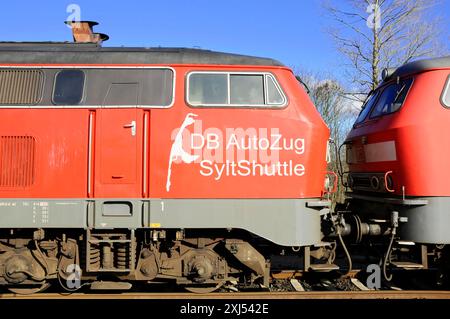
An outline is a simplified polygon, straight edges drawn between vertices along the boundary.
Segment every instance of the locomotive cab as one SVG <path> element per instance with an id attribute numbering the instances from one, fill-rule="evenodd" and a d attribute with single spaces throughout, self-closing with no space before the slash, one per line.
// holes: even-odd
<path id="1" fill-rule="evenodd" d="M 346 186 L 347 190 L 346 208 L 341 215 L 346 231 L 357 244 L 365 240 L 371 242 L 381 257 L 384 278 L 388 281 L 392 279 L 387 270 L 388 266 L 392 269 L 433 269 L 438 271 L 438 283 L 444 283 L 447 277 L 448 269 L 446 244 L 450 244 L 450 189 L 448 164 L 450 160 L 450 112 L 449 108 L 450 84 L 450 57 L 416 61 L 383 72 L 383 82 L 368 97 L 345 142 L 348 169 Z"/>
<path id="2" fill-rule="evenodd" d="M 450 244 L 450 232 L 448 228 L 450 224 L 450 183 L 450 170 L 448 170 L 450 137 L 450 112 L 448 104 L 449 94 L 450 57 L 443 58 L 415 61 L 384 73 L 384 79 L 380 86 L 369 95 L 353 127 L 346 140 L 346 159 L 349 169 L 347 181 L 349 199 L 354 210 L 361 214 L 366 220 L 380 220 L 392 228 L 392 215 L 398 214 L 400 238 L 407 241 L 432 244 Z"/>

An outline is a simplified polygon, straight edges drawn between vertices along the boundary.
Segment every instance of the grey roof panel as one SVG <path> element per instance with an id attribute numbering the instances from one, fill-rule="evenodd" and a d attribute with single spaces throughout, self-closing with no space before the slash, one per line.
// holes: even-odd
<path id="1" fill-rule="evenodd" d="M 67 42 L 47 42 L 43 43 L 29 42 L 0 42 L 0 63 L 61 63 L 100 64 L 208 64 L 243 65 L 285 66 L 280 62 L 274 59 L 204 50 L 200 49 L 182 48 L 159 48 L 115 47 L 103 47 L 93 44 L 82 44 Z"/>
<path id="2" fill-rule="evenodd" d="M 396 69 L 390 78 L 394 78 L 398 76 L 404 76 L 410 74 L 417 73 L 429 70 L 435 69 L 450 68 L 450 56 L 443 57 L 430 59 L 425 59 L 419 60 L 404 64 Z"/>

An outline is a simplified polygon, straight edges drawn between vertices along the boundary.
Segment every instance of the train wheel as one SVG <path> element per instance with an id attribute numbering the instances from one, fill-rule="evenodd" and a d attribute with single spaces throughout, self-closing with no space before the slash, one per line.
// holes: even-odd
<path id="1" fill-rule="evenodd" d="M 22 286 L 11 287 L 6 288 L 11 292 L 15 294 L 25 295 L 29 295 L 44 291 L 50 287 L 50 283 L 45 282 L 40 286 L 36 287 L 36 286 L 29 287 L 31 286 L 20 287 Z"/>
<path id="2" fill-rule="evenodd" d="M 189 285 L 184 286 L 185 289 L 190 292 L 198 294 L 204 294 L 211 293 L 223 286 L 224 282 L 221 282 L 215 285 L 203 285 L 199 284 Z"/>

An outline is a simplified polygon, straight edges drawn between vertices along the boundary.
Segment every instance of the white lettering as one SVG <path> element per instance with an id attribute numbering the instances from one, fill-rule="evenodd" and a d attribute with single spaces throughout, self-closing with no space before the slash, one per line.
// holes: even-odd
<path id="1" fill-rule="evenodd" d="M 278 151 L 283 149 L 281 147 L 280 145 L 280 141 L 282 137 L 282 135 L 280 134 L 273 134 L 271 135 L 272 141 L 271 148 L 269 149 L 274 150 Z"/>
<path id="2" fill-rule="evenodd" d="M 174 130 L 171 137 L 173 142 L 170 158 L 166 189 L 170 191 L 170 175 L 172 163 L 179 164 L 200 164 L 199 172 L 201 176 L 214 178 L 217 182 L 226 177 L 239 176 L 243 177 L 252 176 L 269 177 L 274 176 L 304 176 L 306 172 L 305 166 L 298 162 L 300 156 L 306 153 L 305 139 L 296 137 L 285 137 L 278 128 L 226 128 L 225 134 L 221 129 L 212 127 L 203 130 L 203 121 L 198 119 L 198 115 L 189 113 L 186 117 L 180 128 Z"/>
<path id="3" fill-rule="evenodd" d="M 220 146 L 219 140 L 219 136 L 216 134 L 212 133 L 206 135 L 207 144 L 207 148 L 210 149 L 218 149 Z"/>
<path id="4" fill-rule="evenodd" d="M 212 162 L 208 160 L 204 160 L 200 162 L 200 164 L 201 168 L 200 173 L 202 176 L 210 176 L 213 174 L 213 170 L 211 166 L 212 166 Z M 205 170 L 207 171 L 204 171 Z"/>
<path id="5" fill-rule="evenodd" d="M 191 136 L 191 149 L 195 150 L 197 149 L 201 149 L 203 148 L 205 144 L 205 140 L 203 136 L 203 134 L 196 133 L 192 133 Z M 196 142 L 197 140 L 197 144 Z M 201 143 L 198 143 L 199 142 Z"/>

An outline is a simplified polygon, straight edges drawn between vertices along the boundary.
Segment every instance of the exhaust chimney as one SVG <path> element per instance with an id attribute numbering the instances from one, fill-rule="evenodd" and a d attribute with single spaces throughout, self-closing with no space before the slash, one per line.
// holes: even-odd
<path id="1" fill-rule="evenodd" d="M 73 39 L 75 43 L 93 43 L 100 44 L 104 41 L 108 41 L 109 37 L 108 35 L 101 33 L 93 33 L 93 26 L 98 25 L 98 23 L 94 21 L 65 21 L 65 23 L 71 27 L 72 31 Z"/>

